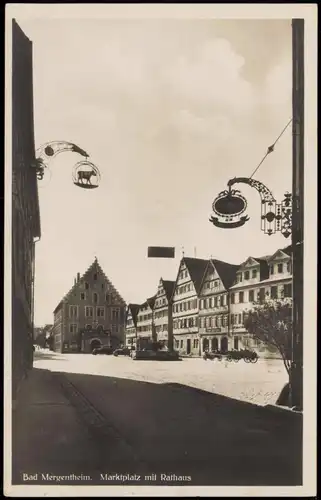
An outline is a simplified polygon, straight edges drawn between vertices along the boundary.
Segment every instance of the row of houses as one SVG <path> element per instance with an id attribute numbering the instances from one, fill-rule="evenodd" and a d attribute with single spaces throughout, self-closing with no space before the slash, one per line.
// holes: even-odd
<path id="1" fill-rule="evenodd" d="M 251 256 L 243 263 L 236 265 L 211 258 L 209 260 L 185 257 L 180 260 L 176 281 L 166 281 L 161 278 L 158 284 L 156 294 L 149 298 L 142 304 L 129 304 L 127 308 L 126 321 L 126 345 L 142 348 L 152 341 L 157 341 L 168 347 L 176 349 L 183 355 L 200 355 L 207 349 L 218 349 L 225 351 L 231 349 L 250 348 L 273 356 L 273 349 L 252 338 L 243 326 L 243 313 L 252 307 L 254 302 L 263 302 L 268 298 L 279 298 L 292 296 L 292 253 L 291 246 L 277 250 L 274 254 L 257 258 Z"/>

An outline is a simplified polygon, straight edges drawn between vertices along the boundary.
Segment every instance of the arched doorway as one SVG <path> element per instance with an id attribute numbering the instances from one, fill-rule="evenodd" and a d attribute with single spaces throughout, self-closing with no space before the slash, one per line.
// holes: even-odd
<path id="1" fill-rule="evenodd" d="M 203 351 L 206 351 L 209 347 L 209 340 L 206 338 L 204 338 L 202 343 L 203 345 Z"/>
<path id="2" fill-rule="evenodd" d="M 221 340 L 221 351 L 223 352 L 227 352 L 228 350 L 228 339 L 226 337 L 222 337 Z"/>
<path id="3" fill-rule="evenodd" d="M 101 347 L 101 341 L 98 339 L 93 339 L 92 341 L 91 339 L 90 345 L 91 351 L 92 351 L 97 348 Z"/>
<path id="4" fill-rule="evenodd" d="M 212 351 L 218 350 L 218 339 L 214 337 L 213 339 L 212 337 L 211 345 Z"/>

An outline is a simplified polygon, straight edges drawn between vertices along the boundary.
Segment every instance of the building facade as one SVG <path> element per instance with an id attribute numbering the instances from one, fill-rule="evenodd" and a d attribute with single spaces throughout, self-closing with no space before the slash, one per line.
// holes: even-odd
<path id="1" fill-rule="evenodd" d="M 125 331 L 126 339 L 126 346 L 131 347 L 135 347 L 136 349 L 137 341 L 137 319 L 138 313 L 140 306 L 137 304 L 130 304 L 127 306 L 126 313 L 126 333 Z"/>
<path id="2" fill-rule="evenodd" d="M 229 288 L 234 283 L 236 274 L 239 266 L 230 264 L 222 261 L 211 259 L 208 263 L 204 275 L 201 286 L 199 301 L 199 332 L 201 343 L 201 352 L 208 350 L 218 350 L 225 352 L 232 348 L 238 349 L 238 339 L 233 337 L 230 322 L 230 311 Z"/>
<path id="3" fill-rule="evenodd" d="M 41 237 L 38 191 L 36 172 L 32 166 L 35 162 L 34 125 L 33 112 L 33 70 L 32 43 L 23 32 L 14 19 L 12 25 L 12 261 L 11 266 L 12 296 L 12 395 L 15 399 L 21 381 L 33 364 L 34 295 L 35 259 L 35 243 Z"/>
<path id="4" fill-rule="evenodd" d="M 72 288 L 60 302 L 54 311 L 54 324 L 52 332 L 54 343 L 54 350 L 60 352 L 91 352 L 94 348 L 105 345 L 116 348 L 124 342 L 126 305 L 119 293 L 104 273 L 96 259 L 81 278 L 79 272 Z"/>
<path id="5" fill-rule="evenodd" d="M 272 256 L 266 256 L 263 258 L 257 258 L 249 257 L 239 268 L 236 274 L 236 280 L 230 289 L 230 320 L 233 333 L 233 337 L 238 339 L 238 345 L 243 348 L 250 348 L 256 350 L 261 356 L 278 356 L 277 351 L 254 338 L 246 331 L 243 325 L 243 313 L 252 308 L 254 303 L 262 303 L 266 300 L 292 296 L 292 263 L 291 248 L 277 250 Z"/>
<path id="6" fill-rule="evenodd" d="M 201 285 L 204 273 L 208 263 L 208 260 L 184 257 L 181 260 L 174 288 L 172 299 L 173 333 L 174 343 L 174 347 L 181 355 L 199 355 L 201 351 L 198 323 L 199 304 L 198 302 Z"/>
<path id="7" fill-rule="evenodd" d="M 173 348 L 173 328 L 172 305 L 171 301 L 175 284 L 175 281 L 166 281 L 161 278 L 159 282 L 153 310 L 156 340 L 171 351 Z"/>
<path id="8" fill-rule="evenodd" d="M 137 315 L 137 338 L 136 345 L 137 349 L 142 349 L 148 346 L 151 342 L 156 341 L 156 335 L 154 319 L 154 312 L 155 296 L 149 298 L 142 304 L 139 307 Z"/>

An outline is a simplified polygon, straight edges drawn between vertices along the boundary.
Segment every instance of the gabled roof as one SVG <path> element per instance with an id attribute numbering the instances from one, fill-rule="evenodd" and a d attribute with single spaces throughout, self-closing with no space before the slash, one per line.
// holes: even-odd
<path id="1" fill-rule="evenodd" d="M 226 262 L 215 259 L 211 259 L 210 263 L 214 266 L 226 290 L 232 285 L 235 279 L 237 270 L 238 270 L 240 266 L 238 265 L 230 264 Z M 207 273 L 204 273 L 204 278 L 206 274 Z"/>
<path id="2" fill-rule="evenodd" d="M 100 265 L 97 258 L 95 258 L 94 262 L 90 265 L 86 272 L 80 277 L 79 281 L 76 282 L 69 291 L 62 299 L 57 306 L 54 311 L 54 313 L 61 307 L 64 301 L 68 300 L 69 297 L 78 289 L 79 285 L 91 272 L 95 271 L 102 275 L 106 281 L 107 281 L 110 286 L 111 290 L 115 293 L 122 303 L 125 305 L 125 302 L 118 291 L 113 285 L 106 275 L 105 274 Z"/>
<path id="3" fill-rule="evenodd" d="M 153 309 L 157 295 L 155 295 L 151 297 L 146 300 L 146 303 L 151 307 L 149 308 Z"/>
<path id="4" fill-rule="evenodd" d="M 162 279 L 162 284 L 164 288 L 167 300 L 169 301 L 171 299 L 174 289 L 175 285 L 175 281 L 163 280 Z"/>
<path id="5" fill-rule="evenodd" d="M 128 304 L 128 309 L 131 313 L 132 318 L 135 326 L 136 326 L 137 321 L 137 317 L 140 306 L 139 304 Z"/>
<path id="6" fill-rule="evenodd" d="M 178 273 L 176 281 L 174 286 L 173 293 L 178 279 L 178 277 L 182 262 L 185 263 L 187 269 L 190 275 L 190 277 L 194 284 L 195 289 L 197 294 L 199 294 L 204 273 L 209 261 L 204 259 L 193 258 L 187 257 L 183 257 L 180 264 Z"/>

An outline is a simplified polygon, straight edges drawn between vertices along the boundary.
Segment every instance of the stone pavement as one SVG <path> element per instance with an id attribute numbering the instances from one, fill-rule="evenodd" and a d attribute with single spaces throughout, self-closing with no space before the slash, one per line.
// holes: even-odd
<path id="1" fill-rule="evenodd" d="M 31 475 L 44 473 L 57 474 L 65 474 L 67 470 L 72 470 L 74 474 L 89 473 L 94 472 L 99 469 L 100 459 L 96 444 L 85 425 L 81 422 L 75 409 L 64 395 L 53 379 L 53 375 L 50 371 L 33 369 L 29 374 L 28 378 L 24 380 L 18 396 L 16 408 L 13 412 L 12 425 L 12 484 L 22 484 L 23 474 Z"/>

